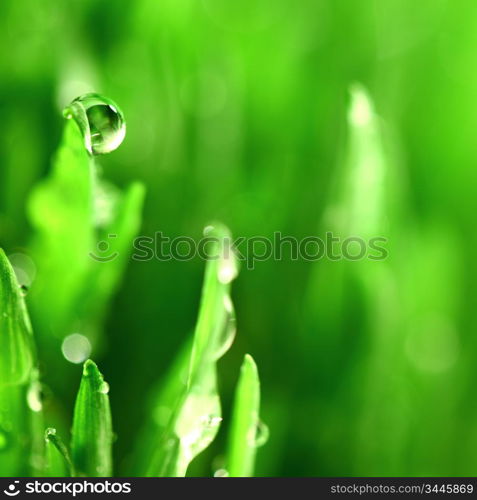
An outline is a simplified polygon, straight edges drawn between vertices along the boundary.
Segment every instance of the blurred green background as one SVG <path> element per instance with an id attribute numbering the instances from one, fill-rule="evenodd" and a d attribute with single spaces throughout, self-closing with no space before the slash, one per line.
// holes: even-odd
<path id="1" fill-rule="evenodd" d="M 117 1 L 1 0 L 0 19 L 0 245 L 9 254 L 27 251 L 32 234 L 25 207 L 33 186 L 47 174 L 64 125 L 60 110 L 81 93 L 95 90 L 115 100 L 127 116 L 127 137 L 118 151 L 99 159 L 105 178 L 122 187 L 139 179 L 147 189 L 141 234 L 199 237 L 204 226 L 216 218 L 227 224 L 235 236 L 272 236 L 275 231 L 300 238 L 330 232 L 388 237 L 389 258 L 381 262 L 292 261 L 288 258 L 257 263 L 255 270 L 243 268 L 233 290 L 239 328 L 236 343 L 220 363 L 220 381 L 226 420 L 244 351 L 253 354 L 262 379 L 262 417 L 272 430 L 269 442 L 258 454 L 257 474 L 278 476 L 407 475 L 477 475 L 476 266 L 474 216 L 477 206 L 477 70 L 477 3 L 472 0 L 240 0 L 155 0 Z M 110 383 L 114 425 L 118 436 L 115 448 L 118 473 L 127 473 L 128 457 L 147 411 L 147 394 L 166 371 L 195 324 L 205 263 L 197 259 L 189 262 L 130 262 L 107 313 L 102 335 L 92 354 Z M 81 369 L 61 358 L 60 344 L 46 347 L 39 348 L 60 359 L 54 370 L 46 362 L 41 366 L 51 413 L 68 423 Z M 350 116 L 350 91 L 357 82 L 365 87 L 376 109 L 369 128 Z M 213 446 L 195 461 L 189 474 L 214 474 L 214 459 L 223 451 L 226 435 L 222 430 Z M 37 314 L 32 318 L 40 339 L 42 328 Z"/>

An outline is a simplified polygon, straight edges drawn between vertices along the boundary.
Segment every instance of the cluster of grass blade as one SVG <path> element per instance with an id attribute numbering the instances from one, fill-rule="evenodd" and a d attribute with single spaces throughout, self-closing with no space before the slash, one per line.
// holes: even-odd
<path id="1" fill-rule="evenodd" d="M 142 186 L 134 185 L 125 193 L 107 194 L 105 182 L 98 179 L 93 161 L 85 151 L 81 136 L 73 122 L 68 122 L 52 174 L 33 194 L 30 204 L 31 219 L 36 229 L 33 250 L 39 270 L 38 291 L 32 289 L 31 302 L 49 329 L 39 328 L 60 340 L 78 318 L 88 334 L 97 335 L 107 302 L 116 287 L 125 263 L 127 248 L 139 225 L 143 193 Z M 114 434 L 109 399 L 109 386 L 93 361 L 89 359 L 85 362 L 74 411 L 71 440 L 69 446 L 51 425 L 50 416 L 42 404 L 39 365 L 24 297 L 6 254 L 0 248 L 0 452 L 0 475 L 93 476 L 111 476 L 114 472 L 112 452 Z M 192 338 L 183 349 L 160 391 L 153 395 L 149 421 L 138 438 L 133 474 L 152 476 L 185 476 L 190 462 L 214 440 L 222 420 L 221 404 L 217 384 L 217 362 L 232 345 L 235 334 L 235 315 L 230 295 L 231 283 L 238 273 L 237 262 L 230 246 L 231 236 L 226 226 L 215 224 L 205 229 L 211 241 L 196 329 Z M 251 357 L 246 355 L 238 385 L 230 433 L 227 469 L 231 476 L 252 475 L 259 425 L 259 383 L 257 369 Z M 102 236 L 113 232 L 118 235 L 109 251 L 122 257 L 110 262 L 99 262 L 88 255 Z M 59 350 L 59 342 L 49 342 L 55 348 Z"/>

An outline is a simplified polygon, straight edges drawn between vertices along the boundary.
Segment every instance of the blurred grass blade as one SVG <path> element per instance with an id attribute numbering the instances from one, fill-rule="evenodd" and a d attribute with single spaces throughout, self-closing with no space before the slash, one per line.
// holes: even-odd
<path id="1" fill-rule="evenodd" d="M 31 473 L 34 476 L 43 476 L 45 467 L 45 453 L 44 432 L 43 389 L 40 380 L 39 370 L 36 368 L 32 370 L 29 386 L 26 386 L 26 393 L 27 413 L 29 417 L 29 446 Z"/>
<path id="2" fill-rule="evenodd" d="M 108 393 L 109 387 L 93 361 L 87 360 L 84 365 L 81 383 L 75 406 L 71 445 L 73 462 L 78 475 L 92 477 L 104 477 L 112 475 L 112 445 L 113 437 L 110 406 Z"/>
<path id="3" fill-rule="evenodd" d="M 32 330 L 30 322 L 22 295 L 13 270 L 3 250 L 0 248 L 0 386 L 24 383 L 28 381 L 34 362 Z"/>
<path id="4" fill-rule="evenodd" d="M 375 113 L 373 101 L 367 91 L 362 85 L 356 83 L 350 87 L 351 100 L 348 113 L 348 130 L 349 136 L 348 153 L 345 176 L 341 179 L 342 185 L 342 196 L 344 219 L 344 225 L 341 229 L 346 231 L 350 235 L 358 235 L 364 238 L 373 237 L 381 233 L 386 215 L 385 210 L 387 201 L 385 197 L 389 173 L 389 163 L 384 149 L 380 119 Z"/>
<path id="5" fill-rule="evenodd" d="M 30 219 L 36 231 L 33 243 L 33 252 L 38 269 L 38 274 L 31 297 L 36 319 L 42 327 L 42 332 L 49 332 L 60 338 L 71 331 L 72 326 L 80 324 L 83 333 L 93 340 L 109 301 L 117 286 L 132 246 L 132 241 L 140 226 L 144 192 L 144 185 L 135 182 L 124 192 L 99 178 L 95 164 L 85 148 L 82 134 L 73 119 L 65 122 L 64 134 L 50 176 L 36 187 L 31 196 L 29 206 Z M 109 251 L 103 252 L 101 244 L 110 245 Z"/>
<path id="6" fill-rule="evenodd" d="M 260 428 L 259 414 L 260 406 L 260 384 L 257 367 L 253 359 L 250 355 L 246 355 L 242 364 L 239 379 L 236 390 L 232 418 L 227 461 L 227 469 L 230 477 L 248 477 L 253 475 L 255 458 L 258 442 L 258 435 Z"/>
<path id="7" fill-rule="evenodd" d="M 231 246 L 231 236 L 227 228 L 220 223 L 206 228 L 205 236 L 210 238 L 209 259 L 207 263 L 200 307 L 189 364 L 187 383 L 183 388 L 176 405 L 169 419 L 147 471 L 148 476 L 184 476 L 191 461 L 211 444 L 217 433 L 222 419 L 220 401 L 217 389 L 216 370 L 216 362 L 230 347 L 235 335 L 235 316 L 230 298 L 230 284 L 237 274 L 237 262 Z"/>
<path id="8" fill-rule="evenodd" d="M 97 249 L 90 254 L 88 276 L 84 279 L 81 292 L 78 297 L 76 310 L 83 320 L 83 333 L 94 339 L 97 327 L 101 324 L 109 301 L 118 286 L 132 248 L 132 242 L 139 230 L 141 222 L 141 215 L 145 192 L 143 184 L 137 182 L 130 185 L 124 193 L 120 193 L 111 198 L 115 200 L 110 208 L 112 215 L 103 222 L 97 236 L 98 241 L 107 243 L 108 249 L 105 255 Z M 108 193 L 102 196 L 107 197 Z"/>
<path id="9" fill-rule="evenodd" d="M 31 295 L 36 321 L 40 321 L 41 331 L 48 331 L 60 338 L 75 315 L 75 301 L 87 272 L 90 261 L 88 255 L 93 247 L 94 236 L 93 232 L 94 214 L 93 191 L 95 174 L 93 162 L 84 146 L 82 134 L 74 121 L 66 121 L 62 141 L 54 160 L 51 175 L 35 188 L 29 200 L 29 218 L 35 230 L 32 252 L 38 269 L 38 274 Z"/>
<path id="10" fill-rule="evenodd" d="M 30 437 L 30 424 L 26 401 L 25 386 L 22 385 L 0 386 L 0 476 L 4 477 L 25 476 L 31 475 L 28 462 Z"/>
<path id="11" fill-rule="evenodd" d="M 68 450 L 66 446 L 58 435 L 56 429 L 52 428 L 48 428 L 45 432 L 46 465 L 45 473 L 49 477 L 64 477 L 68 476 L 73 477 L 75 476 L 73 464 Z"/>

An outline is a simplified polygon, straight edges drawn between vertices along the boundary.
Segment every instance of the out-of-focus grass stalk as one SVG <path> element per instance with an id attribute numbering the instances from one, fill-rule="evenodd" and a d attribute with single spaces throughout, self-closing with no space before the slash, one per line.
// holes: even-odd
<path id="1" fill-rule="evenodd" d="M 316 337 L 310 339 L 311 352 L 319 353 L 320 361 L 316 370 L 320 382 L 333 394 L 333 407 L 320 407 L 322 434 L 332 442 L 337 439 L 345 439 L 354 445 L 349 450 L 347 458 L 340 456 L 340 460 L 350 463 L 352 468 L 342 473 L 361 474 L 379 462 L 382 474 L 391 474 L 399 470 L 398 464 L 403 460 L 403 444 L 406 438 L 407 424 L 396 412 L 392 401 L 401 401 L 408 388 L 402 356 L 395 356 L 403 344 L 397 336 L 399 307 L 396 289 L 398 276 L 393 272 L 391 257 L 381 254 L 381 260 L 368 258 L 373 254 L 369 244 L 372 238 L 383 238 L 379 245 L 389 253 L 394 240 L 390 242 L 396 214 L 401 210 L 401 193 L 393 171 L 395 167 L 385 144 L 381 118 L 376 114 L 370 94 L 360 85 L 354 84 L 350 90 L 350 100 L 347 117 L 347 137 L 342 160 L 338 166 L 322 224 L 343 242 L 350 237 L 359 238 L 366 244 L 366 252 L 360 260 L 344 259 L 320 262 L 315 266 L 316 274 L 312 278 L 307 299 L 307 331 L 316 333 Z M 347 422 L 345 430 L 336 435 L 336 408 L 341 408 L 341 418 Z M 347 368 L 338 381 L 333 380 L 332 374 L 338 361 Z M 330 463 L 331 469 L 339 467 L 338 463 Z"/>
<path id="2" fill-rule="evenodd" d="M 29 201 L 29 216 L 35 230 L 32 248 L 39 273 L 31 293 L 31 302 L 43 335 L 61 338 L 76 327 L 93 342 L 100 329 L 109 300 L 117 287 L 131 249 L 131 242 L 139 229 L 145 189 L 141 183 L 133 183 L 123 192 L 100 178 L 95 162 L 86 149 L 82 135 L 74 120 L 68 120 L 65 124 L 63 137 L 54 160 L 51 174 L 35 188 Z M 102 252 L 99 242 L 108 247 L 106 252 Z"/>

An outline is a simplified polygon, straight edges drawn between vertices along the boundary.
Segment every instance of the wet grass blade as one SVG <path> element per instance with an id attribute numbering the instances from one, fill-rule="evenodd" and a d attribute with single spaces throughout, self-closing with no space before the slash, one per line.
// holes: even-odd
<path id="1" fill-rule="evenodd" d="M 217 388 L 216 361 L 231 347 L 235 334 L 235 316 L 230 296 L 230 284 L 237 274 L 237 263 L 231 247 L 231 236 L 227 228 L 220 224 L 207 227 L 204 234 L 210 238 L 209 259 L 207 263 L 200 307 L 189 364 L 187 382 L 178 396 L 178 401 L 169 418 L 147 471 L 148 476 L 184 476 L 191 461 L 214 441 L 222 419 L 220 400 Z"/>
<path id="2" fill-rule="evenodd" d="M 31 326 L 22 295 L 13 270 L 3 250 L 0 248 L 0 386 L 24 383 L 28 381 L 34 363 L 33 342 Z"/>
<path id="3" fill-rule="evenodd" d="M 89 360 L 84 363 L 82 379 L 75 406 L 71 446 L 73 462 L 77 475 L 93 477 L 106 477 L 112 475 L 112 446 L 113 436 L 110 406 L 108 393 L 109 387 L 93 361 Z"/>
<path id="4" fill-rule="evenodd" d="M 16 476 L 27 474 L 35 474 L 42 466 L 43 449 L 36 433 L 36 424 L 42 420 L 40 401 L 35 400 L 38 374 L 34 367 L 36 363 L 36 354 L 30 321 L 22 294 L 13 269 L 4 252 L 0 248 L 0 469 L 3 474 Z"/>
<path id="5" fill-rule="evenodd" d="M 68 449 L 61 439 L 57 434 L 56 429 L 52 428 L 48 428 L 45 432 L 45 448 L 46 462 L 45 475 L 49 477 L 64 477 L 68 476 L 75 477 L 74 468 Z"/>
<path id="6" fill-rule="evenodd" d="M 253 472 L 257 446 L 257 435 L 259 428 L 260 384 L 257 367 L 253 359 L 250 355 L 246 355 L 242 365 L 239 379 L 236 390 L 229 441 L 229 446 L 227 458 L 227 468 L 228 472 L 231 477 L 245 477 L 252 476 Z"/>

